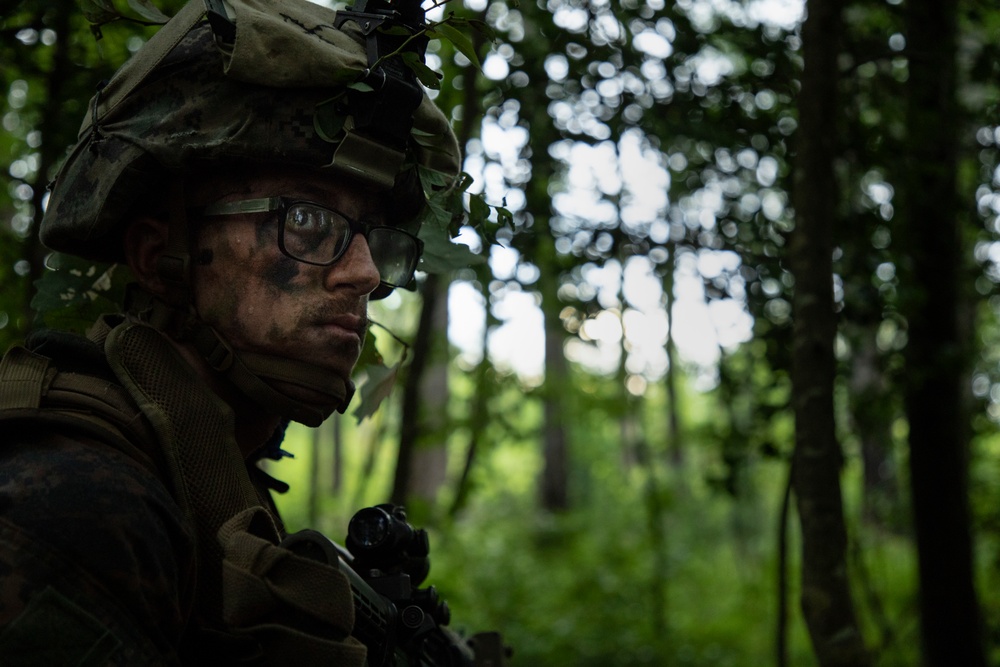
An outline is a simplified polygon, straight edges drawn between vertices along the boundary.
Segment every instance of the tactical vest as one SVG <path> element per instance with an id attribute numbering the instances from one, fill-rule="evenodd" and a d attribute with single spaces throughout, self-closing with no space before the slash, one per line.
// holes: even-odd
<path id="1" fill-rule="evenodd" d="M 295 555 L 278 546 L 281 537 L 266 489 L 254 483 L 235 439 L 233 412 L 185 362 L 164 335 L 148 325 L 113 316 L 99 320 L 88 336 L 95 351 L 103 350 L 110 374 L 63 371 L 50 358 L 20 346 L 12 348 L 0 362 L 0 425 L 28 421 L 35 428 L 88 435 L 130 456 L 165 481 L 197 538 L 196 623 L 200 634 L 195 642 L 213 646 L 233 663 L 237 657 L 256 664 L 331 664 L 361 667 L 365 662 L 365 647 L 350 635 L 355 620 L 350 585 L 339 569 Z"/>

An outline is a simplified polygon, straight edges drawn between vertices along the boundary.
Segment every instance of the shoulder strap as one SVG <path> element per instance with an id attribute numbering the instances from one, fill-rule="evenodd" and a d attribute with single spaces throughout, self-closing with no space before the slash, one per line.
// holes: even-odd
<path id="1" fill-rule="evenodd" d="M 55 374 L 48 358 L 33 353 L 23 347 L 16 346 L 5 355 L 0 363 L 0 409 L 14 409 L 39 408 L 41 399 Z"/>
<path id="2" fill-rule="evenodd" d="M 81 373 L 64 373 L 58 371 L 51 359 L 16 345 L 0 361 L 0 422 L 20 421 L 44 423 L 52 428 L 84 433 L 121 451 L 155 473 L 157 468 L 149 452 L 155 451 L 155 438 L 141 412 L 123 388 L 104 379 Z"/>

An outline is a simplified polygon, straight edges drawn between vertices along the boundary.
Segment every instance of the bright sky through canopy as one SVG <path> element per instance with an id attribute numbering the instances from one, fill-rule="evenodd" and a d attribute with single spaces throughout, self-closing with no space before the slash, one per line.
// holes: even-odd
<path id="1" fill-rule="evenodd" d="M 553 196 L 554 222 L 591 228 L 621 222 L 628 230 L 641 231 L 660 244 L 670 235 L 666 212 L 678 203 L 667 200 L 670 177 L 662 156 L 645 146 L 638 132 L 624 135 L 617 146 L 608 141 L 589 144 L 565 142 L 552 147 L 552 153 L 566 164 L 565 189 Z M 603 310 L 584 322 L 565 350 L 568 358 L 597 372 L 614 373 L 624 348 L 628 372 L 654 381 L 665 372 L 668 322 L 661 279 L 647 257 L 633 257 L 622 266 L 616 259 L 582 272 Z M 710 369 L 718 359 L 720 348 L 732 347 L 751 338 L 752 320 L 741 300 L 706 298 L 702 279 L 739 268 L 739 259 L 734 253 L 705 250 L 681 254 L 677 259 L 673 313 L 674 341 L 683 360 Z M 514 249 L 494 247 L 490 253 L 491 268 L 498 280 L 529 279 L 523 289 L 512 285 L 494 292 L 494 315 L 502 322 L 489 335 L 488 352 L 499 367 L 514 371 L 531 384 L 541 381 L 544 361 L 543 321 L 529 271 Z M 504 188 L 503 173 L 515 165 L 528 138 L 515 122 L 505 123 L 488 119 L 482 130 L 482 152 L 471 151 L 466 167 L 493 202 L 508 196 L 508 208 L 517 211 L 524 200 Z M 757 0 L 746 5 L 726 0 L 679 0 L 678 4 L 698 21 L 711 22 L 714 15 L 725 14 L 744 24 L 764 23 L 789 30 L 802 19 L 803 3 L 799 0 Z M 485 314 L 483 298 L 469 283 L 458 281 L 451 287 L 449 337 L 470 363 L 481 358 Z M 721 199 L 707 188 L 689 202 L 685 214 L 712 228 Z M 731 71 L 729 62 L 715 50 L 706 50 L 694 64 L 701 79 L 715 83 Z M 652 33 L 636 36 L 637 48 L 663 59 L 673 51 L 667 35 Z M 494 54 L 483 62 L 488 77 L 497 80 L 508 75 L 504 57 Z M 556 81 L 565 75 L 565 64 L 557 57 L 546 62 L 546 73 Z M 570 124 L 572 108 L 555 105 L 549 111 L 566 115 L 560 120 Z M 556 19 L 568 24 L 579 18 L 570 12 Z M 606 195 L 621 195 L 617 207 L 607 202 Z"/>

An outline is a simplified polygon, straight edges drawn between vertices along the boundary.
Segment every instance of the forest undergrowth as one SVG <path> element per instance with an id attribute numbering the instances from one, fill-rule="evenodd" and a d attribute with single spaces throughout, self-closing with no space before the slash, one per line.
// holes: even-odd
<path id="1" fill-rule="evenodd" d="M 718 667 L 777 664 L 778 600 L 778 525 L 788 466 L 779 458 L 762 458 L 748 466 L 737 496 L 725 493 L 709 480 L 714 458 L 711 448 L 690 452 L 681 468 L 662 463 L 656 484 L 650 484 L 649 466 L 624 465 L 615 450 L 587 451 L 574 469 L 575 501 L 571 509 L 558 515 L 539 511 L 530 479 L 538 470 L 537 454 L 524 444 L 493 448 L 477 469 L 471 501 L 454 519 L 426 510 L 432 548 L 432 570 L 429 579 L 449 602 L 457 630 L 500 629 L 515 652 L 514 667 L 601 667 L 663 665 Z M 919 663 L 915 552 L 905 526 L 890 528 L 860 521 L 860 464 L 849 456 L 843 475 L 851 544 L 851 582 L 868 644 L 880 667 L 908 667 Z M 297 457 L 275 469 L 279 477 L 292 483 L 293 491 L 278 501 L 291 529 L 307 525 L 307 476 L 311 464 L 310 431 L 293 427 L 285 444 Z M 788 516 L 787 665 L 806 667 L 816 664 L 798 605 L 797 517 Z M 350 511 L 342 505 L 348 497 L 369 504 L 380 502 L 376 482 L 364 493 L 348 486 L 321 499 L 322 522 L 333 539 L 340 540 Z M 997 583 L 997 542 L 986 531 L 978 544 L 982 591 Z M 996 617 L 997 601 L 985 594 L 986 618 Z M 387 464 L 375 464 L 370 480 L 382 480 Z M 357 452 L 347 458 L 347 467 L 361 462 Z"/>

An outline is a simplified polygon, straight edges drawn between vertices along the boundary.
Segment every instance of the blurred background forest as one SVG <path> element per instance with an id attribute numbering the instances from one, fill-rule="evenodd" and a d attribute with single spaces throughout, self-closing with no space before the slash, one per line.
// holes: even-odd
<path id="1" fill-rule="evenodd" d="M 279 500 L 291 530 L 313 525 L 340 541 L 353 510 L 393 498 L 432 533 L 432 581 L 450 602 L 459 629 L 501 629 L 515 649 L 514 666 L 732 665 L 1000 665 L 1000 161 L 1000 8 L 979 0 L 676 0 L 454 0 L 429 15 L 481 19 L 496 31 L 493 41 L 470 31 L 481 68 L 447 42 L 432 43 L 429 65 L 445 74 L 436 100 L 454 120 L 474 182 L 468 206 L 505 206 L 514 222 L 497 226 L 496 244 L 467 231 L 458 239 L 480 253 L 479 263 L 422 275 L 418 288 L 371 306 L 379 358 L 368 354 L 355 409 L 313 430 L 292 426 L 284 447 L 296 456 L 271 469 L 293 489 Z M 102 307 L 121 273 L 53 262 L 34 237 L 47 189 L 95 89 L 155 28 L 135 22 L 106 22 L 96 42 L 86 19 L 108 20 L 111 0 L 53 3 L 40 0 L 0 0 L 0 179 L 0 342 L 6 348 L 36 325 L 65 323 L 52 298 Z M 144 20 L 179 9 L 178 0 L 117 0 L 116 11 Z M 60 287 L 33 302 L 34 284 L 41 276 Z"/>

